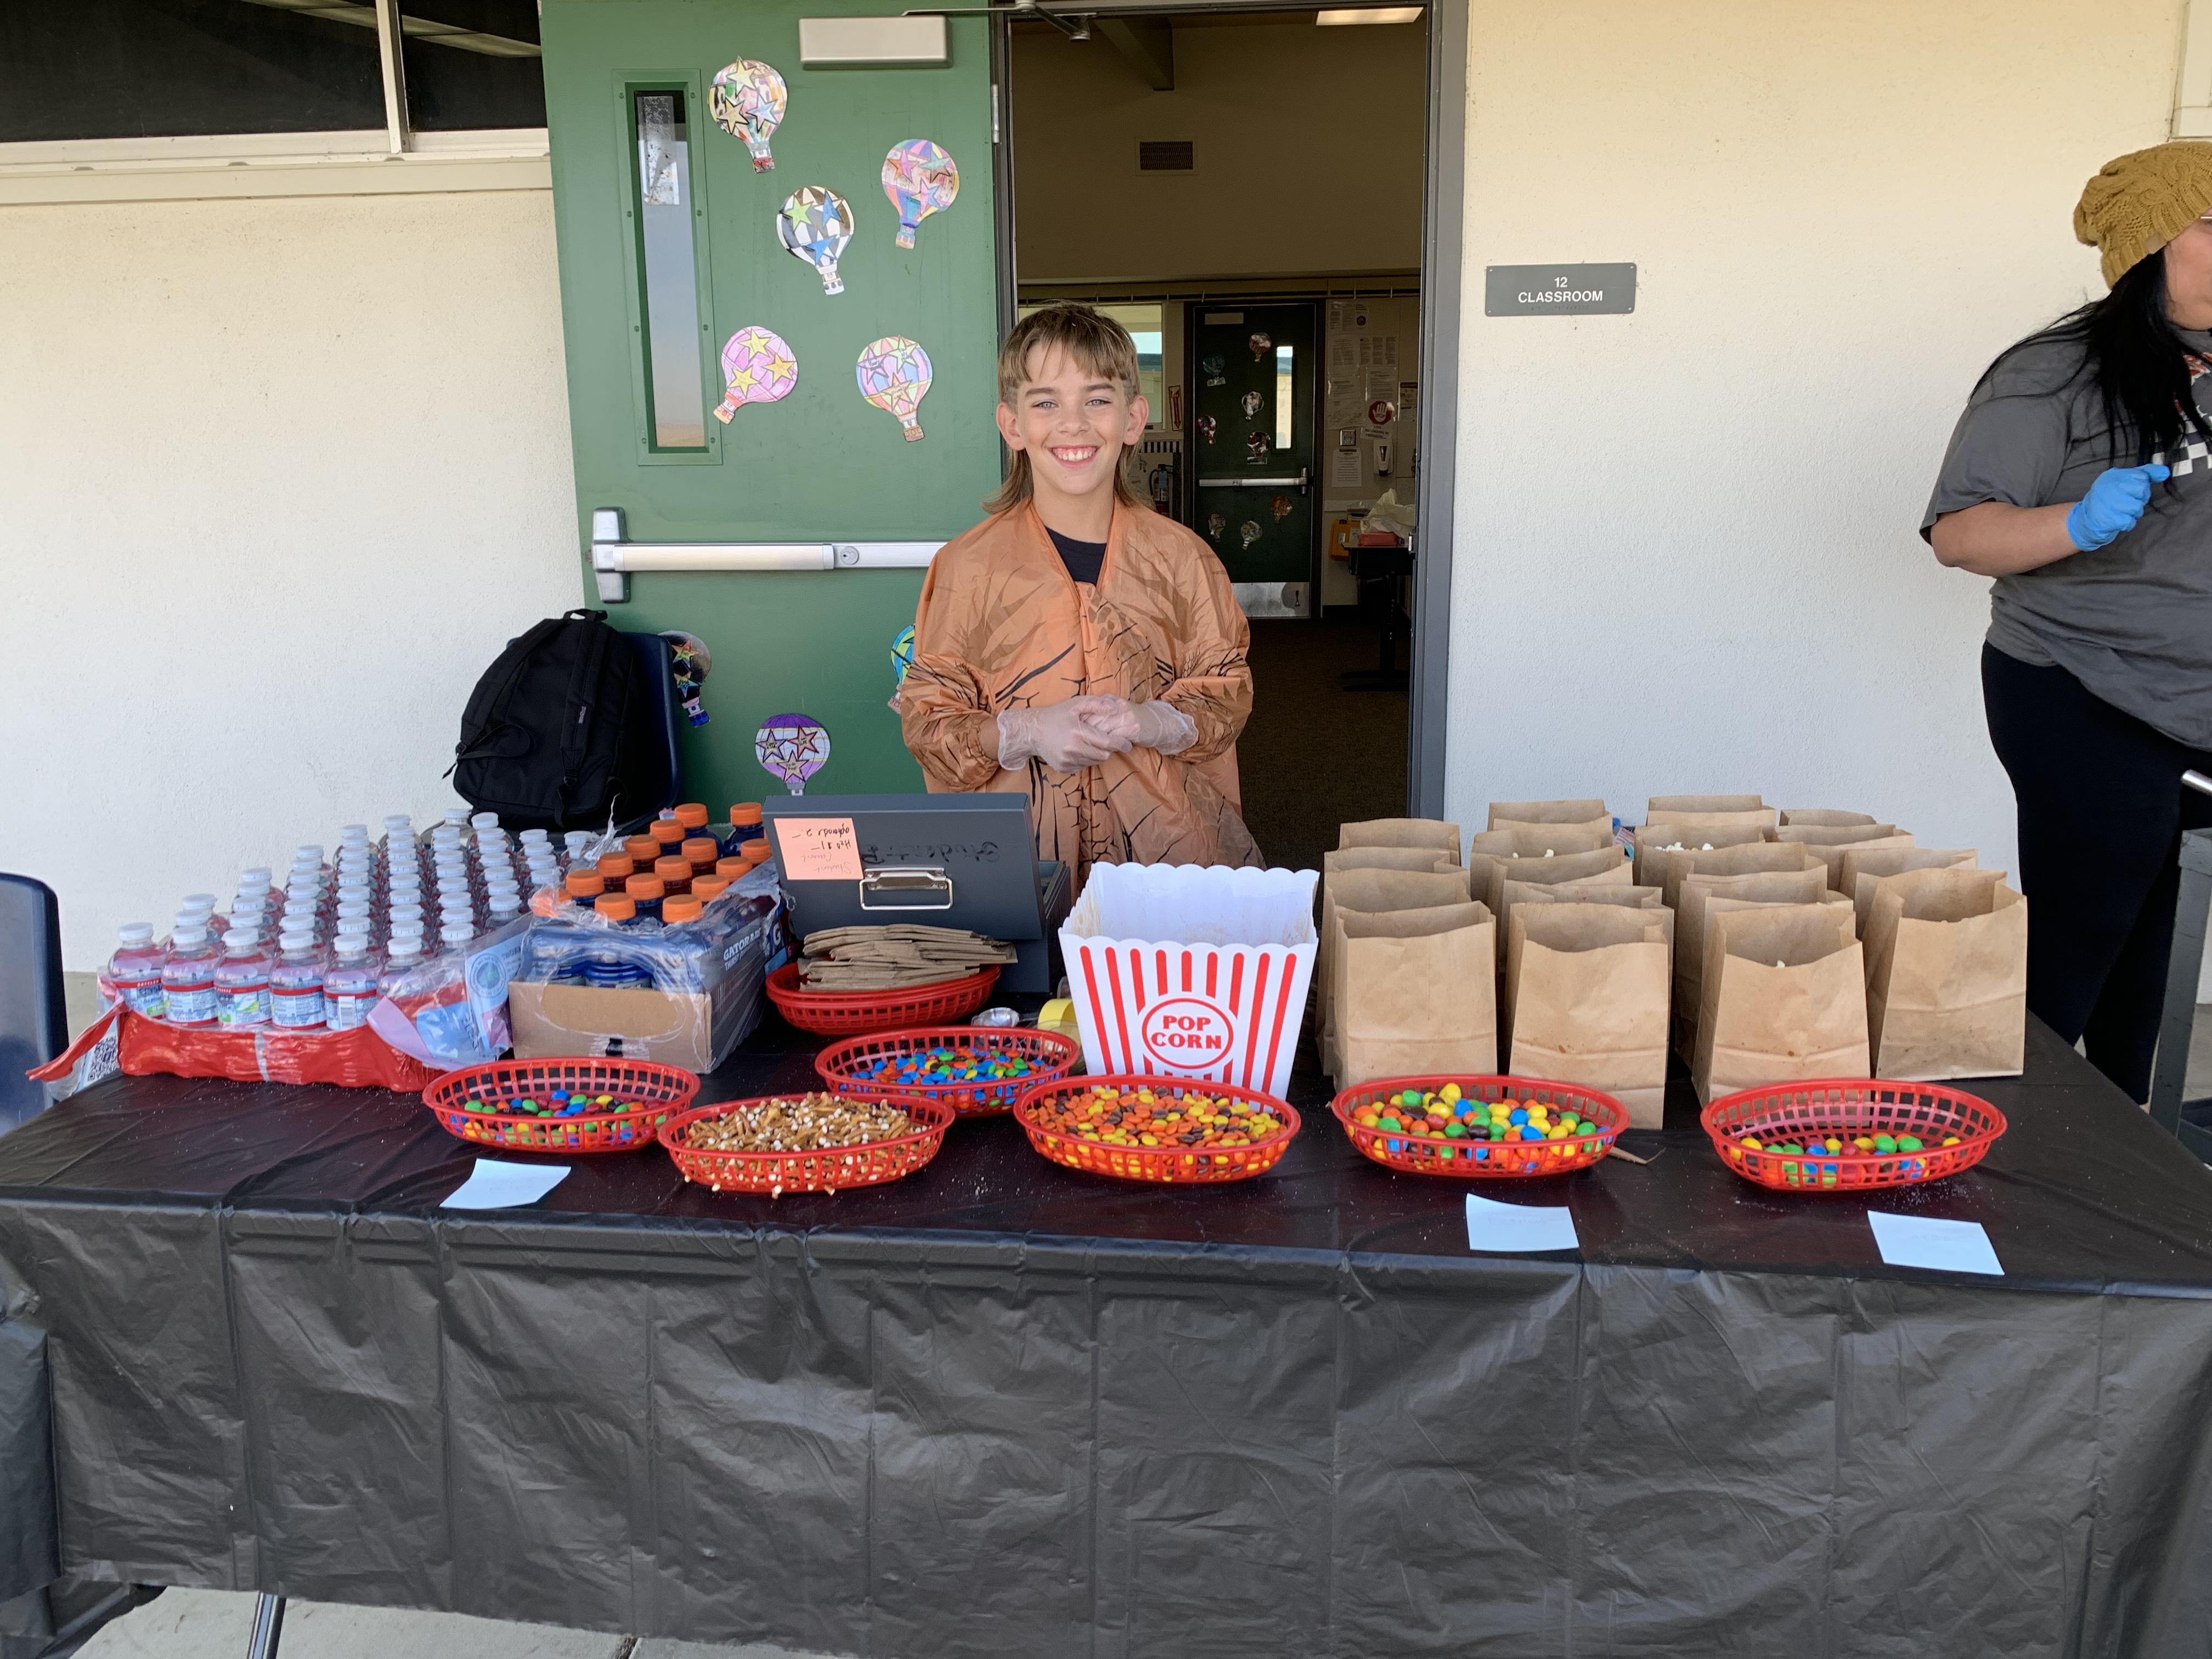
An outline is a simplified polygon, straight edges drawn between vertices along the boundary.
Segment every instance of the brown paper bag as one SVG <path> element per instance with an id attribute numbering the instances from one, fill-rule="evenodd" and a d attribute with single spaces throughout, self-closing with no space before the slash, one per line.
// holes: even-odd
<path id="1" fill-rule="evenodd" d="M 1492 802 L 1488 808 L 1488 827 L 1492 830 L 1509 827 L 1569 826 L 1587 830 L 1601 830 L 1608 840 L 1613 835 L 1613 818 L 1603 799 L 1593 799 L 1522 802 Z"/>
<path id="2" fill-rule="evenodd" d="M 1332 878 L 1340 871 L 1352 869 L 1388 869 L 1432 873 L 1441 870 L 1457 875 L 1462 874 L 1449 855 L 1440 849 L 1401 848 L 1362 848 L 1324 852 L 1318 896 L 1317 950 L 1314 976 L 1316 1042 L 1322 1042 L 1325 1024 L 1326 997 L 1332 941 L 1327 922 L 1330 914 Z"/>
<path id="3" fill-rule="evenodd" d="M 1476 833 L 1471 839 L 1469 853 L 1494 856 L 1560 856 L 1591 851 L 1616 845 L 1608 820 L 1602 829 L 1592 824 L 1507 824 Z"/>
<path id="4" fill-rule="evenodd" d="M 1331 905 L 1323 916 L 1316 967 L 1319 981 L 1316 1019 L 1317 1041 L 1325 1070 L 1335 1070 L 1334 999 L 1335 955 L 1343 938 L 1338 919 L 1346 912 L 1376 913 L 1451 905 L 1468 902 L 1465 874 L 1457 869 L 1428 872 L 1353 868 L 1336 871 L 1331 880 Z"/>
<path id="5" fill-rule="evenodd" d="M 1508 1071 L 1515 1075 L 1577 1084 L 1612 1095 L 1627 1109 L 1632 1127 L 1655 1128 L 1662 1126 L 1668 1062 L 1668 951 L 1663 924 L 1650 912 L 1623 907 L 1571 902 L 1528 905 L 1516 915 L 1509 945 L 1507 980 L 1513 1009 Z"/>
<path id="6" fill-rule="evenodd" d="M 1894 851 L 1912 849 L 1915 844 L 1913 835 L 1900 831 L 1893 835 L 1867 842 L 1831 846 L 1789 843 L 1804 847 L 1808 854 L 1820 859 L 1826 869 L 1830 888 L 1842 892 L 1842 863 L 1848 854 L 1863 851 Z"/>
<path id="7" fill-rule="evenodd" d="M 1646 825 L 1662 823 L 1696 827 L 1700 829 L 1753 827 L 1763 830 L 1776 826 L 1778 810 L 1765 805 L 1759 794 L 1721 796 L 1658 796 L 1649 798 L 1645 819 Z"/>
<path id="8" fill-rule="evenodd" d="M 1756 872 L 1741 874 L 1694 873 L 1683 878 L 1677 896 L 1678 939 L 1674 959 L 1674 998 L 1677 1043 L 1686 1058 L 1693 1053 L 1696 1026 L 1702 1000 L 1702 966 L 1705 957 L 1709 903 L 1717 899 L 1776 905 L 1814 903 L 1827 896 L 1824 872 L 1814 866 L 1791 871 Z"/>
<path id="9" fill-rule="evenodd" d="M 1973 867 L 1978 863 L 1976 849 L 1946 849 L 1909 848 L 1848 848 L 1840 865 L 1835 890 L 1853 898 L 1859 930 L 1863 938 L 1876 878 L 1911 870 L 1951 867 Z"/>
<path id="10" fill-rule="evenodd" d="M 1696 851 L 1761 842 L 1767 839 L 1765 830 L 1756 825 L 1704 829 L 1686 829 L 1677 824 L 1643 825 L 1631 832 L 1635 860 L 1634 882 L 1640 885 L 1660 885 L 1656 878 L 1649 875 L 1649 855 L 1653 852 L 1670 850 Z"/>
<path id="11" fill-rule="evenodd" d="M 1521 904 L 1584 902 L 1643 911 L 1661 922 L 1671 954 L 1674 947 L 1675 921 L 1674 913 L 1665 908 L 1659 890 L 1620 883 L 1617 877 L 1601 876 L 1546 884 L 1512 880 L 1510 872 L 1501 889 L 1501 902 L 1496 913 L 1502 939 L 1510 939 L 1511 916 L 1516 906 Z"/>
<path id="12" fill-rule="evenodd" d="M 1783 809 L 1779 815 L 1779 826 L 1837 826 L 1871 825 L 1877 821 L 1870 815 L 1831 809 Z"/>
<path id="13" fill-rule="evenodd" d="M 1449 853 L 1455 865 L 1460 861 L 1462 838 L 1458 824 L 1433 820 L 1413 818 L 1387 818 L 1340 824 L 1339 850 L 1368 847 L 1431 848 Z"/>
<path id="14" fill-rule="evenodd" d="M 1339 1090 L 1380 1078 L 1438 1073 L 1484 1074 L 1497 1071 L 1495 924 L 1485 905 L 1464 902 L 1415 909 L 1373 912 L 1337 910 L 1340 948 L 1335 959 L 1338 1060 L 1331 1070 Z"/>
<path id="15" fill-rule="evenodd" d="M 1893 824 L 1825 826 L 1796 824 L 1780 826 L 1768 836 L 1770 840 L 1800 842 L 1807 845 L 1829 847 L 1869 843 L 1895 836 L 1902 833 Z"/>
<path id="16" fill-rule="evenodd" d="M 1917 870 L 1876 878 L 1866 937 L 1868 1018 L 1875 1076 L 1902 1080 L 2017 1075 L 2022 1071 L 2026 1015 L 2027 908 L 2024 896 L 2004 884 L 2002 872 L 1945 867 Z"/>
<path id="17" fill-rule="evenodd" d="M 1628 860 L 1618 848 L 1610 843 L 1589 852 L 1547 857 L 1486 858 L 1485 868 L 1470 868 L 1470 879 L 1486 876 L 1484 890 L 1472 894 L 1490 906 L 1495 916 L 1503 907 L 1503 885 L 1508 879 L 1534 884 L 1550 885 L 1564 881 L 1595 879 L 1611 884 L 1632 886 L 1632 872 Z"/>
<path id="18" fill-rule="evenodd" d="M 1761 842 L 1696 852 L 1656 849 L 1648 860 L 1647 884 L 1659 886 L 1669 908 L 1678 908 L 1680 881 L 1693 873 L 1730 875 L 1816 868 L 1819 865 L 1811 850 L 1798 843 L 1775 843 Z"/>
<path id="19" fill-rule="evenodd" d="M 1794 906 L 1710 913 L 1701 1007 L 1692 1076 L 1702 1103 L 1735 1091 L 1771 1083 L 1824 1078 L 1863 1078 L 1870 1075 L 1863 951 L 1847 918 L 1824 906 Z"/>

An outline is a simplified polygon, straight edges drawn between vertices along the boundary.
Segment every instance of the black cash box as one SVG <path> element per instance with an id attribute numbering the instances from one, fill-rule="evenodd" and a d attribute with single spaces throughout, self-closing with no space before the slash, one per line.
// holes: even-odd
<path id="1" fill-rule="evenodd" d="M 763 822 L 778 864 L 793 933 L 799 938 L 827 928 L 906 923 L 963 928 L 1015 945 L 1020 960 L 1001 969 L 998 990 L 1048 996 L 1059 982 L 1058 931 L 1072 904 L 1069 869 L 1063 862 L 1037 860 L 1025 795 L 981 793 L 772 797 L 763 802 Z M 858 848 L 859 878 L 793 879 L 784 850 L 785 821 L 849 820 Z"/>

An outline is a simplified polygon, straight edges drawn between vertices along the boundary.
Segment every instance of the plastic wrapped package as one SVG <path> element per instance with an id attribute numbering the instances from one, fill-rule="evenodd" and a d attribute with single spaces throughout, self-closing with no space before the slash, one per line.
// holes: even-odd
<path id="1" fill-rule="evenodd" d="M 589 910 L 574 907 L 530 925 L 510 994 L 515 1050 L 520 1058 L 586 1055 L 652 1059 L 706 1072 L 719 1065 L 762 1018 L 766 974 L 781 947 L 781 899 L 773 883 L 747 878 L 750 894 L 733 889 L 708 906 L 698 919 L 674 925 L 608 923 Z"/>

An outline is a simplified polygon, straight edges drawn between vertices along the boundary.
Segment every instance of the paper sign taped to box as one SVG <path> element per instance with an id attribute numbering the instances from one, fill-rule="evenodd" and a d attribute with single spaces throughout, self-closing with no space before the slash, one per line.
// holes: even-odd
<path id="1" fill-rule="evenodd" d="M 1095 865 L 1060 937 L 1089 1072 L 1195 1077 L 1282 1095 L 1288 1083 L 1318 945 L 1312 921 L 1316 872 L 1102 864 Z"/>
<path id="2" fill-rule="evenodd" d="M 775 820 L 776 840 L 786 880 L 860 880 L 864 874 L 854 820 L 849 817 L 779 817 Z"/>

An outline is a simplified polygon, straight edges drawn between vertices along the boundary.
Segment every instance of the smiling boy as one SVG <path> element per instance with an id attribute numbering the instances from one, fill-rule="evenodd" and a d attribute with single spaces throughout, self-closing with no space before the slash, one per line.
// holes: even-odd
<path id="1" fill-rule="evenodd" d="M 1255 865 L 1264 862 L 1240 816 L 1234 744 L 1252 706 L 1248 627 L 1220 562 L 1199 537 L 1145 506 L 1127 482 L 1127 458 L 1148 422 L 1133 341 L 1121 326 L 1085 305 L 1060 304 L 1028 316 L 1009 335 L 1000 355 L 998 424 L 1013 463 L 984 523 L 943 547 L 932 563 L 917 608 L 914 658 L 899 698 L 903 738 L 933 792 L 1027 791 L 1040 858 L 1067 861 L 1079 884 L 1092 862 Z"/>

